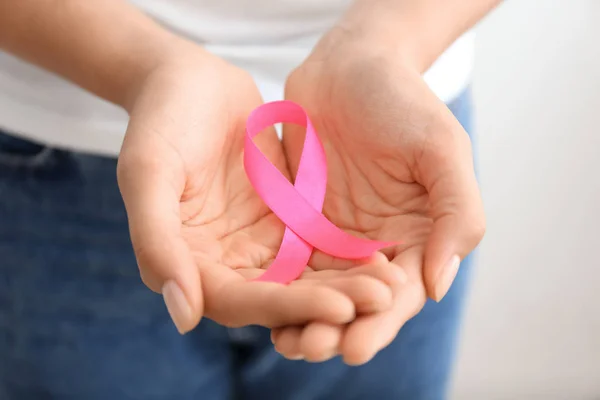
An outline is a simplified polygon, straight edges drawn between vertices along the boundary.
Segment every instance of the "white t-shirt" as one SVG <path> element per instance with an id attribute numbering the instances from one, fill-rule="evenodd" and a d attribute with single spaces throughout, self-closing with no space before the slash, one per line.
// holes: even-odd
<path id="1" fill-rule="evenodd" d="M 331 27 L 353 0 L 131 0 L 138 6 L 162 24 L 199 43 L 212 52 L 249 71 L 255 78 L 266 101 L 281 99 L 283 95 L 283 84 L 288 73 L 303 61 L 321 35 Z M 57 147 L 104 155 L 118 155 L 127 122 L 127 115 L 123 110 L 86 92 L 62 79 L 0 51 L 0 129 L 31 140 Z M 470 79 L 473 55 L 473 33 L 467 33 L 451 46 L 425 74 L 425 79 L 437 95 L 444 101 L 450 101 L 464 90 Z"/>

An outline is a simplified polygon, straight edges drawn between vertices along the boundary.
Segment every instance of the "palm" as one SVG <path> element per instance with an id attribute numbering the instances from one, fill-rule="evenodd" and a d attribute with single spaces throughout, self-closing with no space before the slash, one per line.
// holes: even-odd
<path id="1" fill-rule="evenodd" d="M 245 174 L 242 163 L 241 132 L 230 133 L 228 146 L 235 147 L 218 158 L 211 161 L 215 168 L 196 168 L 198 175 L 187 178 L 191 184 L 181 200 L 181 210 L 183 234 L 195 256 L 199 261 L 235 271 L 246 277 L 255 277 L 264 269 L 275 256 L 285 228 L 281 223 L 256 194 Z M 261 147 L 269 157 L 281 170 L 285 171 L 285 161 L 277 138 L 270 131 L 268 136 L 260 136 Z M 198 187 L 193 186 L 198 181 Z"/>
<path id="2" fill-rule="evenodd" d="M 133 115 L 121 158 L 122 163 L 125 151 L 133 155 L 129 159 L 137 159 L 139 150 L 152 155 L 152 169 L 156 169 L 152 182 L 156 186 L 162 179 L 170 184 L 161 191 L 161 204 L 172 204 L 171 212 L 176 215 L 181 234 L 198 263 L 226 267 L 231 270 L 257 270 L 265 267 L 276 251 L 284 228 L 255 193 L 245 174 L 242 161 L 245 118 L 250 111 L 261 104 L 260 94 L 250 77 L 231 66 L 220 61 L 216 66 L 186 70 L 178 70 L 160 75 L 149 86 Z M 257 138 L 257 143 L 269 158 L 286 174 L 286 165 L 280 143 L 274 131 L 264 133 Z M 225 74 L 224 78 L 207 80 L 206 75 Z M 135 170 L 149 170 L 147 166 L 140 168 L 136 166 Z M 217 93 L 205 99 L 205 93 Z M 231 85 L 237 91 L 232 93 Z"/>
<path id="3" fill-rule="evenodd" d="M 350 129 L 341 129 L 345 134 L 342 142 L 336 131 L 332 134 L 324 133 L 327 144 L 330 169 L 329 176 L 328 196 L 324 208 L 325 214 L 336 224 L 355 234 L 378 240 L 401 240 L 403 244 L 383 250 L 390 260 L 409 248 L 422 247 L 426 240 L 431 226 L 431 220 L 428 214 L 428 194 L 424 187 L 410 178 L 410 168 L 403 162 L 385 160 L 385 148 L 366 149 L 355 145 L 354 132 Z"/>
<path id="4" fill-rule="evenodd" d="M 384 251 L 389 259 L 398 259 L 404 252 L 421 253 L 431 231 L 432 219 L 429 210 L 429 193 L 418 181 L 417 163 L 424 144 L 417 142 L 416 130 L 434 116 L 433 112 L 426 109 L 420 110 L 414 99 L 409 97 L 410 92 L 423 92 L 420 81 L 407 72 L 405 76 L 399 76 L 402 72 L 392 75 L 396 81 L 402 78 L 403 90 L 392 90 L 395 83 L 389 80 L 390 74 L 380 70 L 380 66 L 368 64 L 359 66 L 347 72 L 349 76 L 317 82 L 318 92 L 312 94 L 299 85 L 297 90 L 293 82 L 302 82 L 311 76 L 310 65 L 294 73 L 288 82 L 286 95 L 288 99 L 296 101 L 306 106 L 326 149 L 328 164 L 328 189 L 323 213 L 333 222 L 354 234 L 380 240 L 401 240 L 402 244 Z M 296 129 L 288 128 L 284 141 L 288 159 L 293 166 L 298 162 L 301 149 Z M 356 82 L 351 87 L 346 81 Z M 410 84 L 416 88 L 405 87 Z M 416 115 L 415 111 L 423 111 Z"/>

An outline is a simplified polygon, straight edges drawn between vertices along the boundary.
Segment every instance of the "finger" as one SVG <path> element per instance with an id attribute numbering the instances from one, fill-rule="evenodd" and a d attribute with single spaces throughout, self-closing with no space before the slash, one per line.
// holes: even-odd
<path id="1" fill-rule="evenodd" d="M 293 344 L 294 349 L 300 348 L 300 353 L 307 361 L 318 362 L 325 361 L 337 355 L 346 326 L 351 326 L 365 319 L 373 316 L 360 316 L 348 325 L 335 325 L 319 322 L 311 322 L 304 329 L 300 337 L 295 339 L 300 341 L 300 344 Z M 379 278 L 376 282 L 387 283 L 384 287 L 389 290 L 393 288 L 395 292 L 399 291 L 401 286 L 406 283 L 408 278 L 405 272 L 395 264 L 391 264 L 386 260 L 386 264 L 381 264 L 356 268 L 360 272 L 366 270 L 371 273 L 378 272 L 374 275 Z M 279 343 L 279 336 L 284 329 L 283 329 L 272 334 L 272 339 L 275 343 Z M 358 308 L 360 303 L 355 297 L 353 299 Z M 292 338 L 287 337 L 288 346 L 293 347 L 289 344 Z M 371 312 L 386 311 L 382 308 Z M 359 342 L 358 346 L 364 345 Z"/>
<path id="2" fill-rule="evenodd" d="M 282 285 L 278 283 L 266 282 L 248 282 L 233 271 L 213 266 L 201 267 L 204 287 L 206 315 L 217 322 L 230 327 L 237 327 L 249 325 L 260 325 L 271 328 L 289 325 L 299 325 L 315 320 L 343 324 L 355 318 L 355 306 L 350 298 L 334 289 L 323 285 Z M 230 278 L 230 273 L 238 276 L 234 282 Z"/>
<path id="3" fill-rule="evenodd" d="M 321 271 L 304 273 L 301 279 L 294 281 L 291 285 L 313 286 L 318 285 L 333 289 L 346 296 L 353 302 L 356 313 L 368 313 L 382 311 L 390 308 L 392 304 L 392 290 L 387 282 L 396 282 L 406 276 L 391 272 L 399 268 L 391 267 L 386 259 L 386 265 L 379 265 L 365 266 L 354 271 Z M 255 269 L 238 269 L 236 272 L 247 280 L 255 279 L 264 271 Z"/>
<path id="4" fill-rule="evenodd" d="M 366 363 L 393 340 L 403 325 L 423 307 L 426 297 L 421 275 L 422 249 L 414 249 L 406 252 L 393 261 L 403 268 L 408 274 L 408 282 L 396 290 L 392 308 L 388 311 L 359 317 L 347 327 L 343 337 L 340 349 L 346 363 L 350 365 L 360 365 Z"/>
<path id="5" fill-rule="evenodd" d="M 359 266 L 348 270 L 348 274 L 358 274 L 367 275 L 377 279 L 385 283 L 392 288 L 405 283 L 408 279 L 405 271 L 389 261 L 382 253 L 377 253 L 378 257 L 375 263 Z"/>
<path id="6" fill-rule="evenodd" d="M 392 289 L 384 283 L 372 277 L 364 275 L 351 276 L 327 280 L 319 284 L 336 290 L 351 299 L 354 304 L 357 313 L 369 313 L 381 311 L 389 309 L 392 305 Z"/>
<path id="7" fill-rule="evenodd" d="M 390 265 L 388 258 L 382 252 L 375 252 L 368 261 L 345 268 L 335 269 L 324 269 L 324 266 L 316 266 L 313 264 L 308 264 L 314 269 L 304 272 L 301 277 L 301 280 L 320 279 L 325 279 L 345 276 L 360 275 L 366 275 L 371 276 L 384 282 L 391 286 L 406 281 L 406 275 L 402 270 Z"/>
<path id="8" fill-rule="evenodd" d="M 429 192 L 433 224 L 432 231 L 427 241 L 423 274 L 428 295 L 439 302 L 447 292 L 457 273 L 460 261 L 478 245 L 485 233 L 485 219 L 484 210 L 473 166 L 471 146 L 468 136 L 457 121 L 452 117 L 453 132 L 436 137 L 428 143 L 418 164 L 419 179 Z"/>
<path id="9" fill-rule="evenodd" d="M 317 362 L 326 360 L 336 355 L 346 326 L 328 324 L 320 322 L 311 322 L 304 329 L 300 337 L 294 334 L 286 337 L 286 343 L 284 347 L 288 352 L 293 353 L 288 348 L 293 349 L 294 356 L 298 356 L 298 349 L 300 349 L 301 355 L 309 361 Z M 323 279 L 327 282 L 337 280 L 342 273 L 347 273 L 349 277 L 368 273 L 370 277 L 375 278 L 378 282 L 385 283 L 384 287 L 389 291 L 392 287 L 395 291 L 408 280 L 406 273 L 395 264 L 391 264 L 386 257 L 379 253 L 382 258 L 378 259 L 374 265 L 367 265 L 344 271 L 319 271 L 306 273 L 301 281 L 297 281 L 298 284 L 311 283 L 311 279 Z M 281 328 L 272 331 L 271 340 L 281 348 L 280 337 L 287 328 Z M 292 343 L 293 339 L 300 343 Z M 355 305 L 358 299 L 354 298 Z M 364 317 L 358 317 L 358 321 Z"/>
<path id="10" fill-rule="evenodd" d="M 333 325 L 320 322 L 313 322 L 306 326 L 300 339 L 301 343 L 300 347 L 303 356 L 309 361 L 319 362 L 324 361 L 337 355 L 340 349 L 342 337 L 347 327 L 365 318 L 365 316 L 360 316 L 348 325 Z M 385 284 L 387 289 L 396 292 L 406 283 L 408 278 L 403 269 L 398 267 L 398 265 L 391 263 L 380 253 L 384 257 L 376 264 L 357 267 L 346 272 L 360 274 L 367 273 L 372 277 Z M 372 312 L 383 311 L 387 311 L 383 307 L 377 310 L 373 309 Z M 393 294 L 392 296 L 392 306 L 393 304 Z M 275 335 L 274 340 L 278 340 Z"/>
<path id="11" fill-rule="evenodd" d="M 369 257 L 362 259 L 341 259 L 324 253 L 316 249 L 311 256 L 308 264 L 316 271 L 339 270 L 346 270 L 360 266 L 389 262 L 386 256 L 380 251 L 375 252 Z"/>
<path id="12" fill-rule="evenodd" d="M 272 343 L 275 344 L 279 337 L 280 333 L 286 328 L 284 327 L 281 328 L 275 328 L 271 329 L 270 338 Z"/>
<path id="13" fill-rule="evenodd" d="M 321 279 L 323 283 L 340 291 L 352 299 L 359 313 L 366 313 L 382 311 L 391 306 L 392 295 L 391 290 L 398 285 L 404 283 L 407 278 L 405 272 L 400 268 L 390 263 L 382 253 L 376 253 L 372 264 L 356 267 L 343 271 L 332 270 L 316 271 L 303 274 L 302 279 L 295 282 L 296 284 L 309 283 Z"/>
<path id="14" fill-rule="evenodd" d="M 337 355 L 340 343 L 345 326 L 343 325 L 336 325 L 319 322 L 312 322 L 304 328 L 299 338 L 299 352 L 305 360 L 312 362 L 323 362 L 329 360 Z M 298 347 L 296 344 L 294 348 Z"/>
<path id="15" fill-rule="evenodd" d="M 312 362 L 322 362 L 327 360 L 336 356 L 341 337 L 344 329 L 344 325 L 336 325 L 319 322 L 313 322 L 304 327 L 298 327 L 296 326 L 281 328 L 272 333 L 272 339 L 277 351 L 285 357 L 292 360 L 303 359 Z"/>
<path id="16" fill-rule="evenodd" d="M 377 254 L 382 254 L 380 253 L 374 253 L 371 257 L 363 259 L 344 259 L 332 256 L 322 252 L 319 250 L 315 250 L 312 254 L 308 264 L 316 271 L 325 270 L 346 270 L 358 266 L 375 262 L 378 258 Z"/>
<path id="17" fill-rule="evenodd" d="M 337 279 L 333 279 L 323 282 L 326 284 L 339 290 L 352 299 L 359 314 L 372 313 L 384 311 L 390 308 L 393 304 L 394 293 L 408 280 L 407 276 L 403 269 L 384 258 L 383 262 L 378 262 L 377 264 L 367 265 L 347 270 L 347 277 L 343 280 Z M 343 282 L 343 286 L 336 285 L 337 282 Z"/>
<path id="18" fill-rule="evenodd" d="M 163 295 L 168 310 L 179 332 L 183 334 L 197 325 L 203 313 L 203 299 L 199 273 L 189 248 L 181 233 L 181 220 L 179 216 L 179 201 L 183 185 L 183 174 L 168 166 L 172 164 L 136 153 L 123 152 L 119 160 L 118 175 L 119 188 L 122 194 L 127 212 L 132 243 L 143 282 L 152 290 Z"/>
<path id="19" fill-rule="evenodd" d="M 302 332 L 302 327 L 296 326 L 289 326 L 291 327 L 282 328 L 278 334 L 277 338 L 274 342 L 276 351 L 286 358 L 292 360 L 299 360 L 303 358 L 300 348 L 300 339 Z"/>

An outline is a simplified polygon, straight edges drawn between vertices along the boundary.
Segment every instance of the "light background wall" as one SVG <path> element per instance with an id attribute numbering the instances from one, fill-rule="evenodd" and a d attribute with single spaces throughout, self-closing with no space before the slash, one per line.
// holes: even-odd
<path id="1" fill-rule="evenodd" d="M 553 400 L 600 399 L 600 0 L 507 0 L 479 26 L 474 83 L 481 183 L 488 216 L 488 230 L 480 251 L 479 264 L 474 277 L 453 391 L 455 400 L 536 399 Z"/>

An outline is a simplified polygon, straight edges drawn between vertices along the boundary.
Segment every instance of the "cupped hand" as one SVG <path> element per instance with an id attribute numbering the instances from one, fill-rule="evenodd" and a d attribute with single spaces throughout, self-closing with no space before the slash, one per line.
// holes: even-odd
<path id="1" fill-rule="evenodd" d="M 394 273 L 372 261 L 371 267 L 357 266 L 346 271 L 329 270 L 327 264 L 315 262 L 299 280 L 287 286 L 273 283 L 249 281 L 261 275 L 277 253 L 285 228 L 259 198 L 247 179 L 243 166 L 243 146 L 246 118 L 251 111 L 263 102 L 253 81 L 247 73 L 195 47 L 187 48 L 160 66 L 149 75 L 130 109 L 130 121 L 118 163 L 118 179 L 128 216 L 132 242 L 143 282 L 154 291 L 162 293 L 173 321 L 181 333 L 189 331 L 205 316 L 229 327 L 256 324 L 271 327 L 301 324 L 314 321 L 343 324 L 353 320 L 357 312 L 382 310 L 390 308 L 392 297 L 388 283 L 396 280 Z M 283 173 L 288 175 L 286 160 L 276 133 L 271 130 L 260 134 L 255 140 L 260 148 Z"/>
<path id="2" fill-rule="evenodd" d="M 482 240 L 485 223 L 483 208 L 474 172 L 470 141 L 467 134 L 445 105 L 432 93 L 417 70 L 391 50 L 358 40 L 338 41 L 325 37 L 308 59 L 290 75 L 286 88 L 286 99 L 297 102 L 305 107 L 325 146 L 329 171 L 324 213 L 333 223 L 356 235 L 379 240 L 402 240 L 402 244 L 384 251 L 390 266 L 404 270 L 408 276 L 408 284 L 393 287 L 394 299 L 392 309 L 360 316 L 346 326 L 316 322 L 305 325 L 274 330 L 271 336 L 277 348 L 283 355 L 294 358 L 303 357 L 311 361 L 322 361 L 340 353 L 349 364 L 363 364 L 392 341 L 404 323 L 422 309 L 428 295 L 438 301 L 446 294 L 458 270 L 460 261 Z M 295 171 L 300 157 L 302 137 L 295 126 L 285 126 L 283 142 L 291 172 Z"/>

